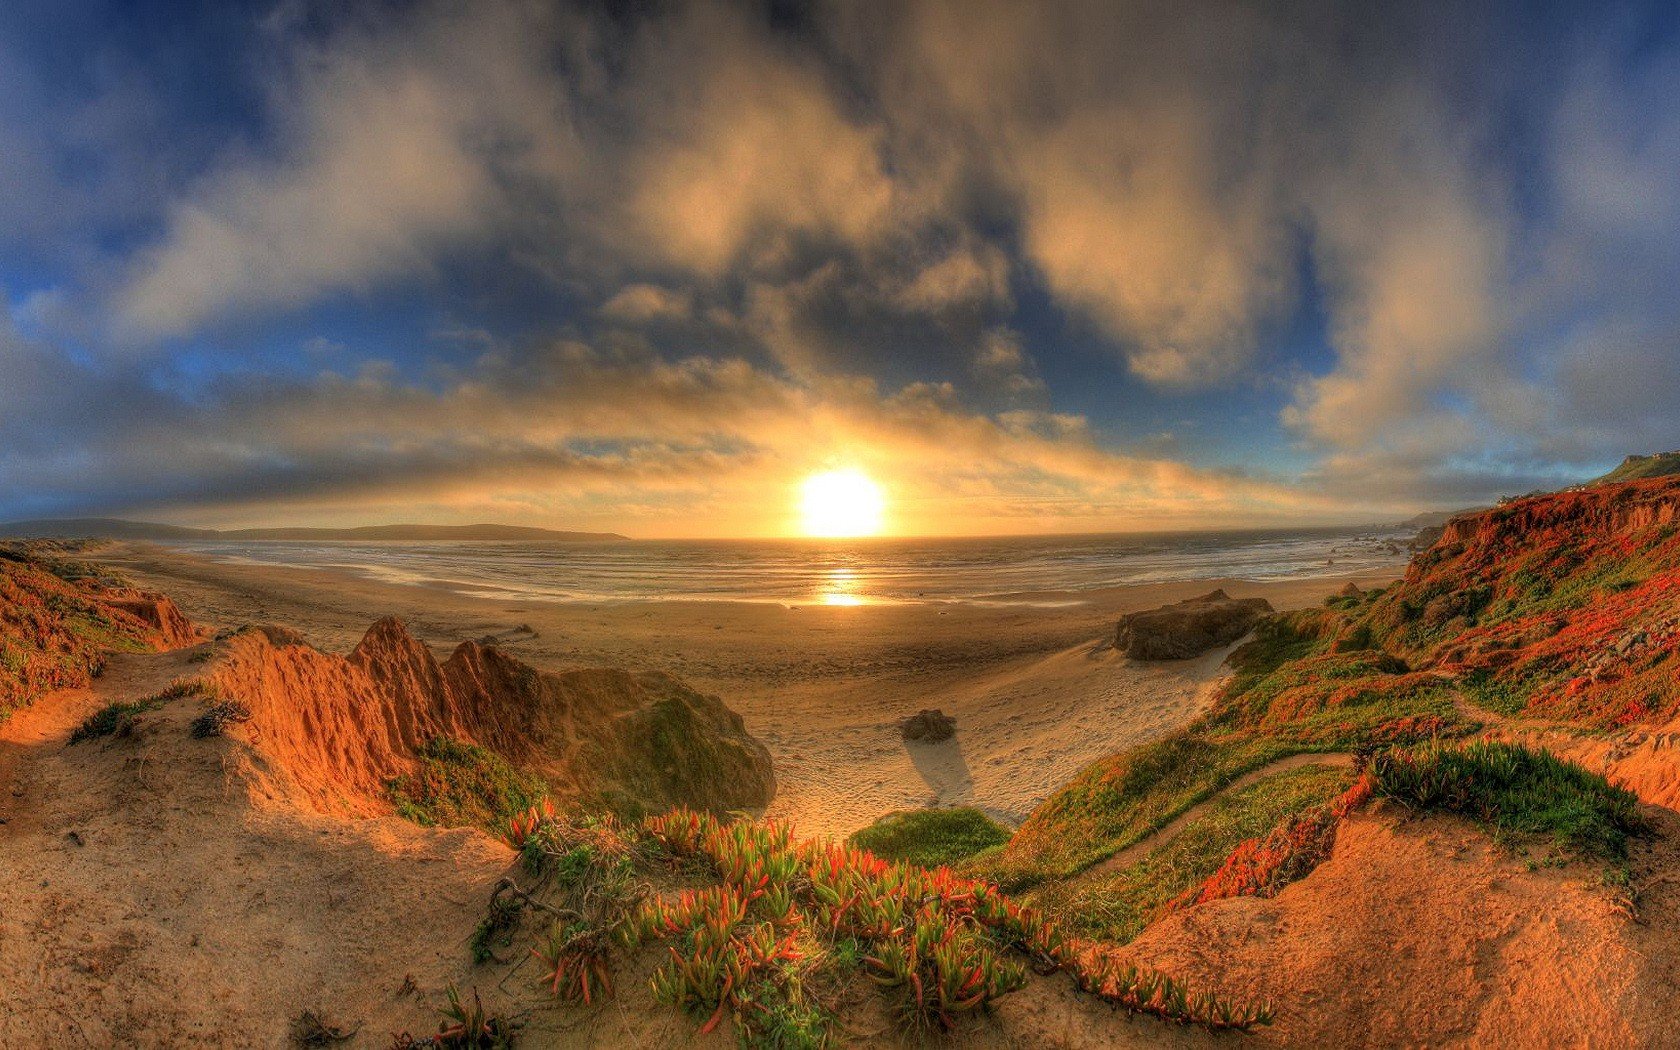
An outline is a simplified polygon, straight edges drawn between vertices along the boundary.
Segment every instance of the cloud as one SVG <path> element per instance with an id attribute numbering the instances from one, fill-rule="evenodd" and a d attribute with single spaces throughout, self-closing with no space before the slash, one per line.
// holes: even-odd
<path id="1" fill-rule="evenodd" d="M 1363 111 L 1350 126 L 1368 129 L 1346 143 L 1340 163 L 1319 178 L 1312 210 L 1314 239 L 1328 292 L 1333 342 L 1340 354 L 1336 369 L 1306 384 L 1284 420 L 1318 440 L 1341 450 L 1362 447 L 1429 412 L 1440 393 L 1490 379 L 1504 335 L 1509 282 L 1505 260 L 1510 227 L 1497 193 L 1482 185 L 1467 158 L 1475 156 L 1469 146 L 1435 123 L 1441 106 L 1398 91 Z M 1395 136 L 1408 145 L 1402 152 L 1392 148 Z"/>
<path id="2" fill-rule="evenodd" d="M 640 325 L 663 321 L 683 321 L 691 318 L 694 310 L 693 294 L 650 284 L 638 283 L 625 286 L 600 306 L 600 312 L 603 317 L 616 322 Z"/>
<path id="3" fill-rule="evenodd" d="M 1290 238 L 1276 154 L 1282 145 L 1264 124 L 1270 91 L 1268 49 L 1277 44 L 1277 27 L 1239 4 L 1214 19 L 1179 18 L 1167 4 L 1061 3 L 1028 10 L 1005 3 L 961 4 L 936 1 L 899 8 L 883 5 L 851 6 L 838 16 L 838 33 L 862 65 L 873 68 L 901 139 L 922 146 L 942 128 L 952 128 L 934 148 L 963 159 L 955 178 L 977 200 L 1001 198 L 1018 226 L 1024 257 L 1060 299 L 1108 332 L 1133 371 L 1148 380 L 1173 387 L 1227 379 L 1251 357 L 1261 324 L 1287 301 L 1293 279 Z"/>
<path id="4" fill-rule="evenodd" d="M 262 117 L 192 136 L 164 90 L 124 66 L 110 84 L 48 108 L 25 76 L 0 91 L 0 210 L 12 244 L 55 245 L 53 272 L 29 276 L 7 348 L 11 440 L 0 483 L 15 503 L 60 490 L 66 506 L 167 500 L 233 508 L 267 493 L 290 500 L 409 499 L 423 491 L 542 507 L 542 483 L 661 508 L 661 491 L 726 507 L 825 449 L 870 456 L 930 501 L 965 499 L 963 515 L 1153 515 L 1167 522 L 1201 499 L 1214 515 L 1343 515 L 1402 499 L 1446 500 L 1579 473 L 1632 449 L 1680 443 L 1668 376 L 1680 366 L 1680 200 L 1671 176 L 1680 153 L 1680 60 L 1628 15 L 1586 34 L 1574 15 L 1307 4 L 964 0 L 822 4 L 799 11 L 711 0 L 633 6 L 437 1 L 408 5 L 284 5 L 249 42 Z M 1216 423 L 1227 397 L 1271 422 L 1229 456 L 1282 447 L 1300 490 L 1135 453 L 1122 437 L 1187 412 Z M 364 295 L 373 329 L 385 289 L 438 307 L 425 346 L 387 345 L 317 324 L 344 295 Z M 341 349 L 269 365 L 250 321 L 290 321 Z M 81 155 L 99 159 L 84 180 L 57 180 Z M 114 355 L 113 340 L 152 352 Z"/>
<path id="5" fill-rule="evenodd" d="M 168 512 L 178 519 L 226 521 L 279 515 L 402 514 L 422 505 L 452 516 L 492 513 L 514 503 L 545 520 L 606 523 L 660 534 L 777 532 L 791 512 L 791 492 L 803 475 L 837 461 L 857 464 L 879 475 L 894 491 L 896 524 L 905 531 L 984 530 L 1032 505 L 1044 516 L 1021 528 L 1080 527 L 1086 515 L 1124 510 L 1138 525 L 1247 520 L 1256 514 L 1297 515 L 1315 502 L 1274 482 L 1230 476 L 1101 449 L 1080 418 L 1029 410 L 986 415 L 966 408 L 948 383 L 883 389 L 864 377 L 832 377 L 808 383 L 781 378 L 739 359 L 659 358 L 560 341 L 524 358 L 491 353 L 468 375 L 439 386 L 415 386 L 381 365 L 287 380 L 247 373 L 222 377 L 190 399 L 130 372 L 92 372 L 63 354 L 8 330 L 0 340 L 0 362 L 17 381 L 0 398 L 0 503 L 23 513 Z M 90 393 L 105 398 L 97 410 L 76 401 Z M 696 517 L 696 507 L 715 508 L 713 517 Z"/>
<path id="6" fill-rule="evenodd" d="M 690 3 L 671 20 L 648 26 L 631 57 L 640 78 L 630 97 L 640 120 L 630 162 L 629 233 L 657 261 L 716 277 L 733 264 L 774 266 L 791 247 L 789 237 L 831 238 L 849 245 L 867 245 L 888 234 L 898 188 L 884 169 L 878 134 L 870 124 L 847 118 L 818 71 L 793 48 L 776 42 L 759 22 L 744 17 L 734 4 Z"/>
<path id="7" fill-rule="evenodd" d="M 278 139 L 262 148 L 236 149 L 188 195 L 170 209 L 163 240 L 142 253 L 115 297 L 120 329 L 143 339 L 186 334 L 207 322 L 256 311 L 295 308 L 342 289 L 364 291 L 392 278 L 426 271 L 444 252 L 464 250 L 486 234 L 503 215 L 505 184 L 515 178 L 561 177 L 567 170 L 566 97 L 544 57 L 553 27 L 529 5 L 488 1 L 466 9 L 431 4 L 399 26 L 347 27 L 324 43 L 283 36 L 277 45 L 283 58 L 270 92 Z"/>

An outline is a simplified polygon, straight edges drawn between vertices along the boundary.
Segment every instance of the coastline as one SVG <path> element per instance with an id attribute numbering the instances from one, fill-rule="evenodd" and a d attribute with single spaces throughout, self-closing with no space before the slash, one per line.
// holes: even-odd
<path id="1" fill-rule="evenodd" d="M 227 561 L 148 544 L 120 542 L 90 556 L 145 587 L 167 593 L 196 621 L 218 629 L 265 621 L 293 626 L 321 649 L 344 653 L 376 619 L 394 614 L 440 653 L 467 639 L 508 634 L 510 651 L 541 667 L 607 666 L 666 671 L 723 698 L 772 752 L 779 788 L 768 815 L 793 819 L 802 835 L 844 835 L 890 811 L 933 804 L 976 805 L 1009 824 L 1017 822 L 1041 799 L 1094 760 L 1169 732 L 1196 718 L 1218 673 L 1225 650 L 1187 661 L 1135 664 L 1105 644 L 1119 615 L 1223 588 L 1236 597 L 1264 596 L 1280 610 L 1316 604 L 1349 582 L 1380 586 L 1402 572 L 1263 582 L 1222 579 L 1130 585 L 1080 593 L 1078 604 L 1024 606 L 962 603 L 790 607 L 775 603 L 667 600 L 577 604 L 477 597 L 446 589 L 374 580 L 352 572 Z M 957 718 L 957 737 L 941 745 L 906 745 L 896 730 L 897 720 L 923 707 L 938 707 Z M 536 637 L 510 634 L 528 624 Z"/>

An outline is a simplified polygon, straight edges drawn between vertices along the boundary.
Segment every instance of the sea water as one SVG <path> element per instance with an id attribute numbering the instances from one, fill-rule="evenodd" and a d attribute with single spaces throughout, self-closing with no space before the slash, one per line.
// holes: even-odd
<path id="1" fill-rule="evenodd" d="M 1122 585 L 1224 578 L 1269 581 L 1396 571 L 1404 562 L 1410 531 L 1395 527 L 1310 529 L 941 539 L 628 541 L 573 543 L 194 541 L 170 544 L 200 554 L 254 563 L 339 570 L 386 582 L 437 587 L 483 597 L 590 603 L 655 600 L 736 601 L 852 605 L 916 602 L 965 602 L 1057 606 L 1080 602 L 1088 592 Z"/>

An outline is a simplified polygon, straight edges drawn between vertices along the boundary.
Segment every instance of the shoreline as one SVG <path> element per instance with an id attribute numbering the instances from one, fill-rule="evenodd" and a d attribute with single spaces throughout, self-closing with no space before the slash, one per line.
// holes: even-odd
<path id="1" fill-rule="evenodd" d="M 974 805 L 1013 824 L 1090 762 L 1181 728 L 1199 714 L 1228 649 L 1185 661 L 1134 663 L 1106 645 L 1119 615 L 1223 588 L 1236 597 L 1264 596 L 1279 610 L 1317 604 L 1351 580 L 1363 587 L 1389 583 L 1401 572 L 1265 582 L 1218 579 L 1129 585 L 1082 593 L 1078 605 L 1040 606 L 937 602 L 848 606 L 664 599 L 585 603 L 485 598 L 443 589 L 371 579 L 351 571 L 233 562 L 156 545 L 116 543 L 85 556 L 173 598 L 193 620 L 216 629 L 269 621 L 295 627 L 320 649 L 345 653 L 378 618 L 395 615 L 436 650 L 528 625 L 536 636 L 504 643 L 510 652 L 539 667 L 609 666 L 669 672 L 724 700 L 772 752 L 779 792 L 767 815 L 794 820 L 802 834 L 842 836 L 889 812 L 928 805 Z M 905 744 L 896 730 L 898 720 L 924 707 L 938 707 L 957 718 L 956 739 L 939 745 Z"/>

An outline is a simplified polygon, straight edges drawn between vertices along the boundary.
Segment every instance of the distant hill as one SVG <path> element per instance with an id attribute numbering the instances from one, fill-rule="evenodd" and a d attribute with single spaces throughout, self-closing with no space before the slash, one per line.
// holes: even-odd
<path id="1" fill-rule="evenodd" d="M 1680 450 L 1642 456 L 1630 455 L 1615 469 L 1589 483 L 1594 485 L 1615 483 L 1680 474 Z"/>
<path id="2" fill-rule="evenodd" d="M 215 538 L 218 534 L 213 530 L 174 526 L 165 524 L 103 518 L 81 518 L 77 519 L 48 519 L 28 520 L 0 523 L 0 536 L 13 537 L 66 539 L 99 538 L 124 539 L 192 539 Z"/>
<path id="3" fill-rule="evenodd" d="M 615 533 L 562 531 L 535 527 L 488 524 L 454 526 L 411 524 L 400 524 L 346 528 L 281 527 L 226 530 L 204 529 L 119 519 L 87 518 L 83 519 L 41 519 L 0 524 L 0 537 L 61 538 L 99 538 L 152 540 L 248 540 L 363 541 L 462 541 L 469 542 L 500 541 L 578 543 L 622 541 L 628 538 Z"/>
<path id="4" fill-rule="evenodd" d="M 1478 508 L 1465 508 L 1451 511 L 1433 511 L 1421 513 L 1403 522 L 1399 523 L 1399 527 L 1417 529 L 1440 527 L 1453 518 L 1464 514 L 1471 513 Z"/>

